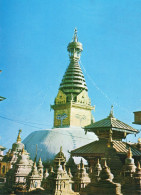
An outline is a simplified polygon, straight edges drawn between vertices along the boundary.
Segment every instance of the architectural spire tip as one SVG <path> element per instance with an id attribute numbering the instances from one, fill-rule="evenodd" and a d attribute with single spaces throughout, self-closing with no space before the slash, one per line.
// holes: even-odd
<path id="1" fill-rule="evenodd" d="M 73 40 L 72 41 L 74 42 L 78 42 L 77 29 L 76 27 L 74 30 Z"/>
<path id="2" fill-rule="evenodd" d="M 138 160 L 137 167 L 139 170 L 141 167 L 140 166 L 140 162 Z"/>
<path id="3" fill-rule="evenodd" d="M 21 142 L 21 138 L 20 135 L 22 131 L 20 128 L 17 138 L 17 142 Z"/>
<path id="4" fill-rule="evenodd" d="M 127 157 L 129 158 L 132 158 L 132 152 L 130 147 L 127 153 Z"/>
<path id="5" fill-rule="evenodd" d="M 104 164 L 104 166 L 107 167 L 107 163 L 105 159 Z"/>
<path id="6" fill-rule="evenodd" d="M 62 145 L 60 148 L 60 152 L 62 152 L 63 148 L 62 150 Z"/>
<path id="7" fill-rule="evenodd" d="M 114 118 L 113 109 L 113 105 L 111 105 L 111 108 L 110 113 L 108 117 L 110 118 Z"/>

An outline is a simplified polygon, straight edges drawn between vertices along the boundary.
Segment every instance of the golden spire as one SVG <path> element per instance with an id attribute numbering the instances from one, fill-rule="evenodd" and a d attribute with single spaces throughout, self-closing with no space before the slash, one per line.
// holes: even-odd
<path id="1" fill-rule="evenodd" d="M 138 160 L 137 167 L 139 170 L 141 167 L 140 166 L 140 162 Z"/>
<path id="2" fill-rule="evenodd" d="M 107 167 L 107 163 L 105 159 L 104 164 L 104 166 Z"/>
<path id="3" fill-rule="evenodd" d="M 82 169 L 84 169 L 84 163 L 82 161 Z"/>
<path id="4" fill-rule="evenodd" d="M 129 149 L 127 153 L 127 156 L 128 158 L 132 158 L 132 152 L 130 146 Z"/>
<path id="5" fill-rule="evenodd" d="M 20 135 L 22 131 L 20 128 L 17 138 L 17 142 L 21 142 L 21 138 Z"/>
<path id="6" fill-rule="evenodd" d="M 36 167 L 36 163 L 35 161 L 33 167 Z"/>
<path id="7" fill-rule="evenodd" d="M 51 165 L 51 169 L 50 172 L 53 172 L 53 167 Z"/>
<path id="8" fill-rule="evenodd" d="M 45 172 L 46 173 L 48 173 L 48 169 L 46 167 Z"/>

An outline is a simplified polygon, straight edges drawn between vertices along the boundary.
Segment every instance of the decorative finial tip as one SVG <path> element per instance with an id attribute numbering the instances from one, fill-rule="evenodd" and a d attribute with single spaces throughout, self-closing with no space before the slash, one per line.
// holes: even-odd
<path id="1" fill-rule="evenodd" d="M 74 30 L 73 42 L 78 42 L 77 29 L 76 27 Z"/>
<path id="2" fill-rule="evenodd" d="M 127 157 L 129 158 L 132 158 L 132 152 L 130 147 L 127 153 Z"/>
<path id="3" fill-rule="evenodd" d="M 51 165 L 51 170 L 49 171 L 53 172 L 53 167 Z"/>
<path id="4" fill-rule="evenodd" d="M 20 128 L 19 131 L 17 138 L 17 142 L 21 142 L 21 138 L 20 135 L 22 131 Z"/>
<path id="5" fill-rule="evenodd" d="M 62 145 L 60 148 L 60 152 L 62 152 Z"/>
<path id="6" fill-rule="evenodd" d="M 33 166 L 36 167 L 36 162 L 34 162 Z"/>
<path id="7" fill-rule="evenodd" d="M 77 27 L 75 27 L 74 32 L 77 33 Z"/>
<path id="8" fill-rule="evenodd" d="M 113 105 L 111 105 L 111 108 L 109 116 L 110 118 L 114 118 L 113 111 Z"/>
<path id="9" fill-rule="evenodd" d="M 105 159 L 104 164 L 104 166 L 107 167 L 107 163 Z"/>
<path id="10" fill-rule="evenodd" d="M 140 162 L 138 160 L 137 167 L 139 170 L 140 168 Z"/>
<path id="11" fill-rule="evenodd" d="M 45 172 L 46 173 L 48 173 L 48 169 L 46 167 Z"/>

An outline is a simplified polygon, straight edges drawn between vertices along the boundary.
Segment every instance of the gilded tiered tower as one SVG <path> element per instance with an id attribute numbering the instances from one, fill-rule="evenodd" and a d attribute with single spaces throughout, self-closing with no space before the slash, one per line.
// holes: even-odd
<path id="1" fill-rule="evenodd" d="M 68 45 L 67 49 L 69 53 L 70 62 L 61 82 L 58 93 L 56 99 L 55 97 L 54 105 L 50 106 L 54 109 L 54 127 L 69 127 L 74 126 L 83 127 L 92 123 L 92 117 L 91 110 L 95 109 L 91 105 L 91 101 L 89 97 L 88 96 L 88 90 L 83 73 L 79 64 L 80 56 L 83 49 L 82 44 L 78 41 L 77 30 L 75 29 L 73 38 L 71 42 Z"/>

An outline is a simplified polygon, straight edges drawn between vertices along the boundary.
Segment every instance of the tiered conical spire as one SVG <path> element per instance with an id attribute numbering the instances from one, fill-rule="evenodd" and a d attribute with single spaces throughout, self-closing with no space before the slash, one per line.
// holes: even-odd
<path id="1" fill-rule="evenodd" d="M 17 141 L 18 143 L 21 142 L 21 138 L 20 135 L 22 131 L 20 128 L 17 138 Z"/>
<path id="2" fill-rule="evenodd" d="M 67 49 L 69 53 L 70 63 L 64 75 L 60 85 L 59 90 L 54 102 L 54 103 L 55 104 L 50 107 L 54 109 L 54 127 L 74 127 L 76 126 L 83 127 L 92 123 L 92 117 L 91 110 L 95 109 L 91 105 L 91 101 L 88 95 L 88 91 L 83 73 L 79 64 L 80 56 L 83 49 L 82 44 L 78 41 L 77 30 L 75 29 L 74 35 L 72 41 L 68 45 Z"/>
<path id="3" fill-rule="evenodd" d="M 88 90 L 86 84 L 85 79 L 80 66 L 79 64 L 80 56 L 83 49 L 82 46 L 83 45 L 79 42 L 78 41 L 77 31 L 75 28 L 74 35 L 72 41 L 73 42 L 70 42 L 67 48 L 67 49 L 69 53 L 70 63 L 64 75 L 59 89 L 63 91 L 64 93 L 69 94 L 73 93 L 74 94 L 78 94 L 83 90 Z"/>

